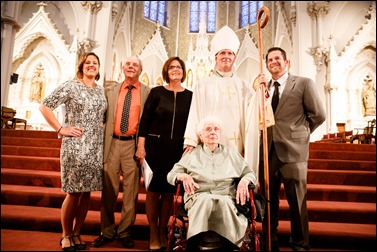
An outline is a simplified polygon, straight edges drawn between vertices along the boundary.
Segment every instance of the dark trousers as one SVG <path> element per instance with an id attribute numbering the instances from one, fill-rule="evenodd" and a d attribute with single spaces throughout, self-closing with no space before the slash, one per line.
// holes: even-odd
<path id="1" fill-rule="evenodd" d="M 270 233 L 271 249 L 274 251 L 278 251 L 279 246 L 278 239 L 279 205 L 279 194 L 282 181 L 283 183 L 286 197 L 289 205 L 291 228 L 291 235 L 289 243 L 292 247 L 308 249 L 309 247 L 309 239 L 308 214 L 306 201 L 307 195 L 307 162 L 287 164 L 280 161 L 276 153 L 273 141 L 271 144 L 268 158 L 269 162 L 268 166 L 269 172 L 269 197 L 270 201 L 268 205 L 270 214 Z M 264 164 L 262 158 L 261 162 L 260 173 L 260 180 L 261 191 L 265 196 L 264 179 Z M 264 245 L 268 229 L 267 222 L 267 218 L 264 218 L 263 226 L 264 234 Z"/>

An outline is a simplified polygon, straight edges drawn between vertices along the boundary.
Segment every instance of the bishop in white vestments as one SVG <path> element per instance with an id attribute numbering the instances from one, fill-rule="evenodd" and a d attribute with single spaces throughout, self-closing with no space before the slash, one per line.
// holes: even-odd
<path id="1" fill-rule="evenodd" d="M 193 147 L 197 146 L 200 142 L 196 129 L 197 123 L 207 115 L 216 115 L 223 123 L 223 135 L 220 143 L 228 147 L 234 147 L 245 159 L 258 178 L 259 150 L 260 133 L 259 128 L 259 99 L 251 84 L 247 83 L 236 76 L 235 70 L 233 65 L 235 61 L 238 48 L 240 44 L 238 37 L 230 27 L 224 26 L 215 35 L 211 42 L 212 49 L 215 54 L 216 60 L 216 65 L 214 70 L 214 74 L 199 81 L 193 88 L 193 96 L 188 119 L 186 127 L 184 144 L 186 148 L 185 154 L 192 151 Z"/>

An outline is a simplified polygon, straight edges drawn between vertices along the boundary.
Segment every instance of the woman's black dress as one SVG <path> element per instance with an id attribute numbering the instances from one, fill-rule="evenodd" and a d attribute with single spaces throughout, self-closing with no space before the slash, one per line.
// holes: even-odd
<path id="1" fill-rule="evenodd" d="M 154 192 L 159 192 L 163 193 L 170 192 L 175 192 L 175 187 L 169 184 L 166 177 L 168 172 L 170 171 L 175 163 L 179 161 L 183 153 L 184 134 L 188 117 L 192 96 L 192 91 L 186 89 L 181 92 L 177 92 L 175 98 L 174 92 L 168 90 L 162 86 L 152 88 L 144 106 L 142 117 L 140 123 L 138 135 L 146 138 L 145 146 L 146 154 L 145 159 L 153 171 L 153 177 L 148 190 Z"/>

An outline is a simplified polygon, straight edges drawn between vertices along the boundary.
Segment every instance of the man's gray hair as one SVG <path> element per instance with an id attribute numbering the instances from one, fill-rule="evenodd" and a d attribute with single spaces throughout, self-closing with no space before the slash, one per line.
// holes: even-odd
<path id="1" fill-rule="evenodd" d="M 217 125 L 220 129 L 222 132 L 222 123 L 221 121 L 217 116 L 213 115 L 208 115 L 199 121 L 199 122 L 196 129 L 198 135 L 205 127 L 205 126 L 211 123 Z"/>

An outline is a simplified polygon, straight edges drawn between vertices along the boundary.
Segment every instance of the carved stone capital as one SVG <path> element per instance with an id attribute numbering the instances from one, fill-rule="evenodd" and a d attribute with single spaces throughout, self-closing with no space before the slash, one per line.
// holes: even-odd
<path id="1" fill-rule="evenodd" d="M 83 6 L 85 10 L 90 10 L 91 13 L 94 14 L 99 12 L 102 8 L 102 1 L 82 1 L 81 4 L 82 8 Z"/>
<path id="2" fill-rule="evenodd" d="M 328 49 L 327 49 L 323 47 L 314 47 L 310 49 L 310 54 L 313 56 L 315 65 L 317 66 L 317 71 L 320 71 L 321 66 L 326 62 L 329 55 Z"/>
<path id="3" fill-rule="evenodd" d="M 84 53 L 90 52 L 94 49 L 96 45 L 95 41 L 94 41 L 90 39 L 84 39 L 80 41 L 79 40 L 78 46 L 78 50 L 80 54 L 80 55 Z"/>
<path id="4" fill-rule="evenodd" d="M 13 18 L 5 16 L 4 18 L 2 15 L 1 19 L 2 27 L 4 23 L 5 24 L 8 24 L 12 26 L 16 31 L 17 33 L 21 27 L 20 26 Z"/>
<path id="5" fill-rule="evenodd" d="M 330 83 L 327 83 L 324 87 L 326 93 L 330 93 L 334 90 L 334 86 L 333 88 Z"/>
<path id="6" fill-rule="evenodd" d="M 329 1 L 311 1 L 313 2 L 309 2 L 307 6 L 307 11 L 309 15 L 312 19 L 318 19 L 319 17 L 323 17 L 328 14 L 328 13 L 330 9 L 329 5 Z"/>

